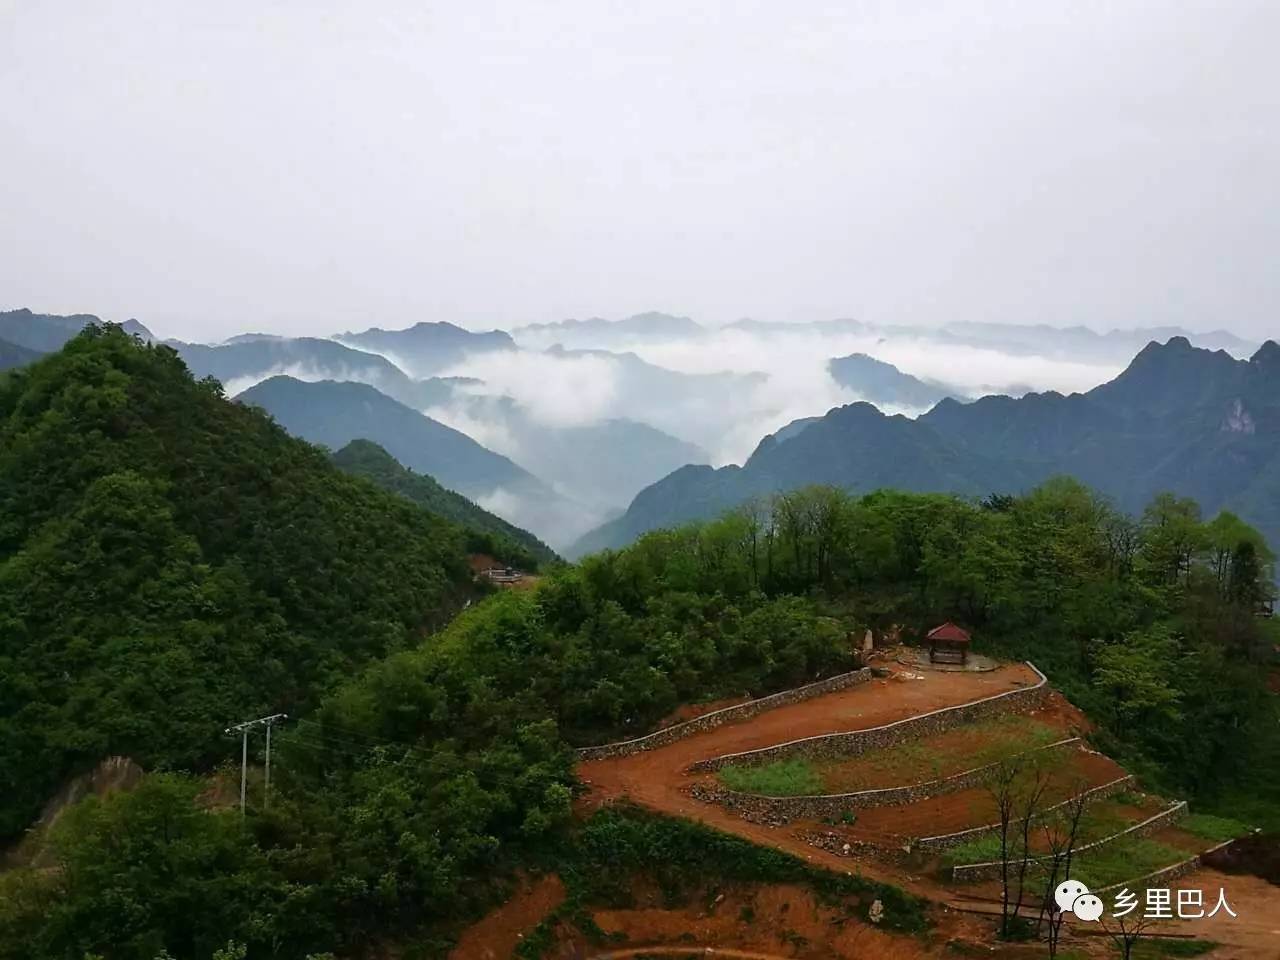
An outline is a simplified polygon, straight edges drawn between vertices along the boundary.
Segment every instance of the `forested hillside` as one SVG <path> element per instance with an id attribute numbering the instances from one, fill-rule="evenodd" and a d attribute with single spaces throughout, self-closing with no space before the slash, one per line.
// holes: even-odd
<path id="1" fill-rule="evenodd" d="M 0 339 L 0 371 L 22 366 L 34 361 L 41 356 L 40 352 Z"/>
<path id="2" fill-rule="evenodd" d="M 532 534 L 484 510 L 465 497 L 443 487 L 432 478 L 405 468 L 381 447 L 369 440 L 354 440 L 332 455 L 333 462 L 344 472 L 367 479 L 386 490 L 401 495 L 434 514 L 456 522 L 467 530 L 467 551 L 491 554 L 500 559 L 527 569 L 536 569 L 538 564 L 556 559 L 555 553 Z"/>
<path id="3" fill-rule="evenodd" d="M 650 534 L 631 547 L 551 571 L 536 591 L 502 593 L 470 608 L 442 632 L 365 668 L 281 734 L 274 776 L 278 792 L 268 812 L 255 786 L 249 818 L 197 809 L 200 781 L 152 775 L 137 792 L 81 806 L 52 839 L 61 874 L 19 870 L 0 881 L 0 958 L 63 958 L 106 949 L 123 960 L 152 960 L 160 950 L 204 960 L 232 940 L 256 958 L 303 958 L 322 949 L 363 956 L 410 942 L 426 956 L 441 956 L 460 926 L 502 895 L 513 870 L 584 852 L 598 864 L 665 864 L 669 850 L 609 812 L 575 825 L 568 816 L 573 780 L 570 746 L 646 731 L 676 705 L 705 698 L 763 693 L 847 668 L 860 630 L 900 625 L 910 637 L 945 617 L 972 627 L 980 651 L 1034 660 L 1101 724 L 1095 741 L 1155 785 L 1272 827 L 1280 806 L 1276 706 L 1264 683 L 1276 636 L 1256 612 L 1269 587 L 1271 557 L 1257 533 L 1230 515 L 1204 523 L 1194 502 L 1162 495 L 1133 521 L 1075 482 L 1060 479 L 1021 497 L 967 501 L 948 496 L 882 492 L 859 498 L 823 487 L 761 501 L 712 523 Z M 307 595 L 323 615 L 356 630 L 377 616 L 366 603 L 343 618 L 336 600 Z M 107 346 L 183 379 L 171 357 L 107 337 Z M 97 572 L 71 566 L 57 589 L 64 596 L 95 587 Z M 145 556 L 118 555 L 123 570 L 149 570 Z M 91 360 L 102 347 L 88 339 L 67 355 Z M 217 396 L 184 380 L 201 409 Z M 64 601 L 58 616 L 85 616 Z M 129 836 L 129 858 L 114 847 Z"/>
<path id="4" fill-rule="evenodd" d="M 337 471 L 322 451 L 290 437 L 258 412 L 225 399 L 214 381 L 196 382 L 171 348 L 146 345 L 118 330 L 91 327 L 56 354 L 0 378 L 0 771 L 0 836 L 10 837 L 28 825 L 39 806 L 65 777 L 113 754 L 130 755 L 146 766 L 202 769 L 226 756 L 225 724 L 269 711 L 303 709 L 351 671 L 449 620 L 469 582 L 462 531 L 405 500 Z"/>

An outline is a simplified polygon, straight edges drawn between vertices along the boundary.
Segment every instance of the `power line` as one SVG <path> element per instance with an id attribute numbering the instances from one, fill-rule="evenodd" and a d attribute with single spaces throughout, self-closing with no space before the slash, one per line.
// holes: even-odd
<path id="1" fill-rule="evenodd" d="M 287 713 L 274 713 L 269 717 L 261 717 L 240 723 L 235 723 L 226 730 L 228 736 L 241 735 L 241 818 L 244 814 L 244 788 L 248 780 L 248 733 L 256 727 L 266 727 L 266 779 L 262 804 L 265 808 L 271 804 L 271 727 L 290 718 Z"/>

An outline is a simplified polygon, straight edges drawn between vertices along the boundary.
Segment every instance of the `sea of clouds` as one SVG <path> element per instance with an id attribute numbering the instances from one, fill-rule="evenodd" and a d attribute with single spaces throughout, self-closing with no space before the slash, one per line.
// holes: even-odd
<path id="1" fill-rule="evenodd" d="M 866 399 L 856 390 L 836 383 L 826 368 L 829 359 L 863 352 L 920 378 L 943 383 L 971 395 L 1036 390 L 1083 391 L 1115 377 L 1123 366 L 1003 353 L 997 350 L 947 344 L 919 336 L 888 339 L 876 334 L 820 331 L 803 325 L 791 330 L 759 332 L 737 328 L 712 329 L 697 337 L 662 340 L 641 337 L 615 345 L 614 352 L 630 352 L 652 365 L 687 374 L 734 373 L 744 375 L 735 386 L 710 385 L 703 395 L 682 392 L 679 396 L 644 394 L 628 388 L 622 360 L 601 354 L 561 354 L 541 349 L 547 338 L 544 334 L 521 351 L 472 355 L 448 370 L 447 375 L 472 377 L 484 382 L 466 389 L 477 394 L 499 393 L 512 397 L 533 420 L 551 426 L 583 425 L 617 417 L 642 421 L 706 449 L 713 464 L 742 463 L 764 436 L 799 418 L 822 415 L 834 407 Z M 458 403 L 431 408 L 428 414 L 517 459 L 520 441 L 501 422 L 479 420 L 469 405 Z M 885 413 L 917 416 L 924 409 L 879 405 Z"/>

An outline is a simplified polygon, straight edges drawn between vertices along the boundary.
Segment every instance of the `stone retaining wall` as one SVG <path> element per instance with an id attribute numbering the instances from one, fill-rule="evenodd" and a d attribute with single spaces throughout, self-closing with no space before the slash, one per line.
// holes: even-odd
<path id="1" fill-rule="evenodd" d="M 768 710 L 848 688 L 869 680 L 873 673 L 866 667 L 712 712 L 692 720 L 670 726 L 644 736 L 624 741 L 578 749 L 576 753 L 579 760 L 585 761 L 626 756 L 663 746 L 688 736 L 718 727 L 724 724 L 748 719 Z"/>
<path id="2" fill-rule="evenodd" d="M 1128 886 L 1139 889 L 1167 884 L 1195 870 L 1201 866 L 1203 858 L 1235 842 L 1235 838 L 1220 843 L 1185 860 L 1162 868 L 1142 877 L 1125 881 L 1107 886 L 1095 891 L 1096 894 L 1102 894 Z"/>
<path id="3" fill-rule="evenodd" d="M 1188 808 L 1186 801 L 1179 801 L 1149 818 L 1111 835 L 1074 849 L 1073 857 L 1102 847 L 1126 837 L 1144 837 L 1155 831 L 1179 820 L 1187 814 Z M 956 881 L 972 881 L 997 878 L 1003 865 L 999 860 L 980 863 L 960 865 L 952 867 L 952 879 Z M 1028 862 L 1033 864 L 1042 863 L 1052 863 L 1052 856 L 1032 857 Z"/>
<path id="4" fill-rule="evenodd" d="M 901 742 L 935 734 L 959 725 L 1001 714 L 1020 712 L 1039 705 L 1048 693 L 1047 679 L 1029 660 L 1028 664 L 1039 679 L 1035 684 L 955 706 L 944 708 L 877 727 L 805 738 L 755 750 L 709 758 L 692 764 L 689 769 L 694 772 L 711 772 L 733 763 L 764 763 L 786 758 L 804 757 L 821 759 L 857 756 L 869 750 L 891 746 Z"/>
<path id="5" fill-rule="evenodd" d="M 900 786 L 837 794 L 778 797 L 735 791 L 716 784 L 696 783 L 688 792 L 697 799 L 721 805 L 728 809 L 740 812 L 743 817 L 754 822 L 783 823 L 796 819 L 839 819 L 846 811 L 882 806 L 897 806 L 970 788 L 984 783 L 999 766 L 997 761 L 943 778 Z M 1032 753 L 1081 743 L 1080 737 L 1073 737 L 1025 752 Z"/>
<path id="6" fill-rule="evenodd" d="M 813 833 L 800 833 L 799 838 L 810 845 L 842 857 L 852 857 L 864 852 L 872 854 L 878 859 L 898 862 L 907 860 L 910 852 L 909 846 L 904 842 L 899 846 L 893 846 L 887 842 L 879 843 L 861 839 L 847 838 L 831 831 Z"/>
<path id="7" fill-rule="evenodd" d="M 1001 825 L 997 822 L 955 833 L 915 839 L 912 843 L 912 848 L 916 850 L 936 852 L 960 845 L 985 835 L 999 831 Z M 1127 774 L 1112 781 L 1090 789 L 1083 794 L 1089 803 L 1100 801 L 1132 787 L 1135 781 L 1133 775 Z M 1066 805 L 1077 798 L 1073 797 L 1040 811 L 1037 817 L 1042 817 Z"/>

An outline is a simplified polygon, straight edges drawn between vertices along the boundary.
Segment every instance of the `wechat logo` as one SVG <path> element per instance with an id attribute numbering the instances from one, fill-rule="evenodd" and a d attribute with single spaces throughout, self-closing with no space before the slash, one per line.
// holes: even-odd
<path id="1" fill-rule="evenodd" d="M 1072 912 L 1080 919 L 1087 922 L 1099 921 L 1104 911 L 1103 901 L 1098 897 L 1090 893 L 1086 885 L 1079 881 L 1068 879 L 1059 884 L 1055 891 L 1055 900 L 1060 910 L 1065 913 Z"/>

